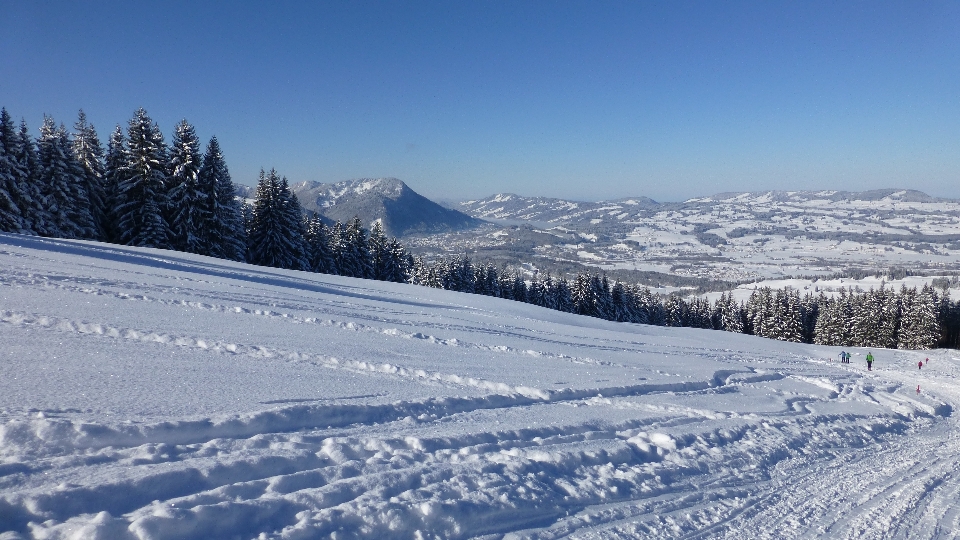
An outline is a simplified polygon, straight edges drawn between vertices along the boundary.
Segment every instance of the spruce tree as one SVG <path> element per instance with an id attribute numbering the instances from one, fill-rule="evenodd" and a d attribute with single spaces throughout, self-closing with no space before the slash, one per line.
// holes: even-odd
<path id="1" fill-rule="evenodd" d="M 286 178 L 282 178 L 272 168 L 268 175 L 261 170 L 249 233 L 249 261 L 258 265 L 290 269 L 307 269 L 309 265 L 306 254 L 301 206 L 289 188 Z"/>
<path id="2" fill-rule="evenodd" d="M 916 350 L 931 349 L 935 347 L 940 337 L 940 327 L 937 319 L 938 301 L 935 291 L 925 284 L 919 292 L 915 289 L 906 290 L 901 293 L 901 299 L 902 309 L 899 348 Z"/>
<path id="3" fill-rule="evenodd" d="M 4 107 L 0 112 L 0 231 L 6 232 L 21 233 L 30 227 L 25 226 L 26 220 L 21 210 L 21 205 L 18 201 L 23 198 L 20 194 L 21 188 L 20 179 L 25 176 L 17 159 L 19 140 L 12 119 Z"/>
<path id="4" fill-rule="evenodd" d="M 167 154 L 162 134 L 142 107 L 129 122 L 128 133 L 127 163 L 117 194 L 117 227 L 120 244 L 158 248 L 169 248 L 171 234 L 163 211 L 169 207 L 167 200 Z"/>
<path id="5" fill-rule="evenodd" d="M 108 242 L 119 243 L 121 236 L 118 223 L 120 215 L 116 208 L 120 201 L 119 194 L 120 186 L 124 184 L 129 173 L 129 159 L 126 140 L 122 129 L 118 124 L 108 140 L 107 153 L 105 159 L 104 184 L 104 200 L 105 204 L 104 227 L 104 233 Z"/>
<path id="6" fill-rule="evenodd" d="M 107 239 L 106 195 L 104 186 L 105 180 L 104 150 L 93 125 L 88 123 L 84 111 L 81 109 L 74 127 L 73 146 L 73 154 L 83 171 L 84 187 L 88 200 L 96 239 L 103 240 Z"/>
<path id="7" fill-rule="evenodd" d="M 39 157 L 36 145 L 24 120 L 21 120 L 19 132 L 19 143 L 17 147 L 17 160 L 20 166 L 21 176 L 19 180 L 21 199 L 18 203 L 24 222 L 25 232 L 36 235 L 46 224 L 50 219 L 50 214 L 41 192 L 41 169 Z"/>
<path id="8" fill-rule="evenodd" d="M 578 274 L 575 279 L 571 292 L 573 302 L 575 306 L 575 313 L 594 317 L 598 316 L 598 312 L 594 289 L 591 285 L 591 281 L 590 277 L 584 274 Z"/>
<path id="9" fill-rule="evenodd" d="M 243 210 L 244 205 L 236 199 L 236 189 L 233 183 L 216 137 L 212 137 L 208 143 L 198 175 L 199 190 L 205 195 L 206 206 L 203 214 L 207 220 L 201 230 L 204 249 L 212 256 L 243 262 L 246 258 L 246 234 L 244 225 Z"/>
<path id="10" fill-rule="evenodd" d="M 371 263 L 371 278 L 378 280 L 387 281 L 391 272 L 391 256 L 388 241 L 385 235 L 380 221 L 378 220 L 374 224 L 370 232 L 368 241 L 369 247 L 369 255 Z"/>
<path id="11" fill-rule="evenodd" d="M 348 224 L 344 232 L 343 243 L 344 254 L 341 269 L 344 275 L 360 278 L 371 278 L 373 273 L 369 249 L 367 232 L 357 215 Z"/>
<path id="12" fill-rule="evenodd" d="M 175 128 L 169 155 L 169 171 L 167 195 L 167 218 L 171 234 L 170 246 L 178 250 L 197 254 L 214 255 L 209 244 L 205 241 L 209 233 L 205 229 L 212 221 L 210 197 L 216 194 L 203 191 L 200 181 L 201 158 L 198 139 L 194 127 L 185 120 L 181 120 Z"/>
<path id="13" fill-rule="evenodd" d="M 50 214 L 50 219 L 39 233 L 46 236 L 66 238 L 96 238 L 96 233 L 90 209 L 90 203 L 85 187 L 84 171 L 74 156 L 71 142 L 64 126 L 57 126 L 52 117 L 46 116 L 42 127 L 38 153 L 41 170 L 40 182 L 41 194 Z"/>
<path id="14" fill-rule="evenodd" d="M 403 283 L 409 281 L 410 271 L 412 264 L 412 258 L 398 239 L 394 238 L 388 243 L 389 263 L 389 271 L 384 280 L 389 281 Z"/>
<path id="15" fill-rule="evenodd" d="M 669 294 L 663 304 L 664 314 L 664 325 L 670 327 L 680 327 L 685 326 L 685 306 L 682 299 L 676 294 Z"/>
<path id="16" fill-rule="evenodd" d="M 318 214 L 314 213 L 308 220 L 305 239 L 306 241 L 310 270 L 316 272 L 328 274 L 336 274 L 336 267 L 330 245 L 329 233 L 327 228 L 323 223 Z"/>

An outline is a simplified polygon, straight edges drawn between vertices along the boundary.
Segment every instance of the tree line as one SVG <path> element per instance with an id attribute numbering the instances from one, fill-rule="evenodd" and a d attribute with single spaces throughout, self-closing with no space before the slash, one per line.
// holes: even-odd
<path id="1" fill-rule="evenodd" d="M 274 170 L 261 173 L 254 203 L 249 205 L 239 200 L 216 136 L 210 139 L 203 153 L 195 129 L 186 119 L 177 124 L 170 144 L 166 145 L 162 131 L 142 108 L 136 111 L 124 131 L 118 124 L 104 149 L 95 129 L 81 110 L 72 132 L 46 115 L 36 141 L 22 119 L 18 128 L 5 108 L 0 110 L 0 231 L 62 238 L 95 240 L 133 246 L 169 249 L 268 266 L 391 281 L 407 281 L 412 260 L 397 239 L 387 239 L 379 222 L 368 232 L 357 217 L 349 223 L 325 225 L 319 215 L 305 213 L 284 179 Z"/>
<path id="2" fill-rule="evenodd" d="M 473 263 L 467 256 L 457 256 L 428 264 L 418 257 L 413 264 L 409 282 L 419 285 L 504 298 L 533 304 L 552 309 L 614 321 L 676 327 L 688 327 L 728 331 L 786 341 L 834 346 L 907 349 L 960 348 L 960 302 L 952 302 L 947 291 L 939 293 L 928 284 L 919 289 L 903 287 L 898 291 L 885 286 L 867 291 L 844 289 L 834 296 L 805 294 L 791 288 L 775 289 L 764 287 L 754 290 L 747 301 L 736 301 L 731 293 L 724 293 L 714 302 L 698 297 L 686 299 L 677 294 L 659 295 L 642 286 L 609 281 L 605 275 L 578 274 L 572 281 L 550 275 L 525 278 L 519 271 Z"/>
<path id="3" fill-rule="evenodd" d="M 194 127 L 184 120 L 177 124 L 169 147 L 156 123 L 140 108 L 124 130 L 118 125 L 112 133 L 105 152 L 96 132 L 81 110 L 72 133 L 46 115 L 35 142 L 23 120 L 17 128 L 6 109 L 0 109 L 0 230 L 14 233 L 105 241 L 126 245 L 170 249 L 273 267 L 398 282 L 499 297 L 567 312 L 622 322 L 731 331 L 775 339 L 828 345 L 920 349 L 960 346 L 960 305 L 931 287 L 861 291 L 843 290 L 833 297 L 800 293 L 791 289 L 759 288 L 743 303 L 726 293 L 714 302 L 699 298 L 685 299 L 676 294 L 659 295 L 642 286 L 610 281 L 605 275 L 579 274 L 570 281 L 562 276 L 525 277 L 518 271 L 472 262 L 466 255 L 430 262 L 413 258 L 396 238 L 388 239 L 378 221 L 368 231 L 357 216 L 348 223 L 325 224 L 317 213 L 305 213 L 286 179 L 273 170 L 261 172 L 253 205 L 239 200 L 216 136 L 210 139 L 203 154 Z"/>

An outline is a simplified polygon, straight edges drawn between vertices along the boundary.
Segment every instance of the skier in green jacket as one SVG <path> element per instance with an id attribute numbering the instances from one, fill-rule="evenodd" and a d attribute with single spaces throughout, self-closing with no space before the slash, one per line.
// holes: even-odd
<path id="1" fill-rule="evenodd" d="M 874 359 L 872 352 L 868 352 L 867 357 L 866 355 L 866 360 L 868 368 L 868 371 L 872 371 L 872 366 Z"/>

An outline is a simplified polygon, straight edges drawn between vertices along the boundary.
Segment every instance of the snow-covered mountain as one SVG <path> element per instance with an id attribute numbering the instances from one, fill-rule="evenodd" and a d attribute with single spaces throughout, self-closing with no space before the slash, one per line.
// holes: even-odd
<path id="1" fill-rule="evenodd" d="M 49 539 L 372 538 L 946 538 L 960 531 L 960 482 L 955 458 L 960 452 L 960 364 L 955 351 L 873 351 L 878 363 L 867 373 L 860 349 L 851 364 L 836 363 L 837 348 L 779 342 L 725 332 L 614 323 L 489 297 L 405 285 L 257 267 L 178 252 L 2 234 L 0 243 L 0 537 Z"/>
<path id="2" fill-rule="evenodd" d="M 417 233 L 432 233 L 466 229 L 481 225 L 480 221 L 459 211 L 443 207 L 418 194 L 401 181 L 394 178 L 360 179 L 327 184 L 314 182 L 292 183 L 291 188 L 305 209 L 316 211 L 331 220 L 345 222 L 357 216 L 368 225 L 379 219 L 389 234 L 399 236 Z"/>

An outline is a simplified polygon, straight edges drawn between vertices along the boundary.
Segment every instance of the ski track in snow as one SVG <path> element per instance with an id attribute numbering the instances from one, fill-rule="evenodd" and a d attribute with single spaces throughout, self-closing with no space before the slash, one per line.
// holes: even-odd
<path id="1" fill-rule="evenodd" d="M 77 388 L 51 386 L 58 406 L 38 408 L 28 392 L 0 400 L 0 538 L 498 538 L 947 538 L 960 536 L 960 435 L 953 410 L 960 399 L 960 366 L 947 350 L 921 353 L 883 351 L 876 371 L 868 373 L 858 364 L 836 364 L 832 348 L 780 343 L 719 332 L 618 325 L 482 297 L 253 267 L 151 250 L 0 235 L 5 270 L 0 279 L 0 338 L 33 360 L 0 359 L 7 391 L 39 366 L 68 368 L 90 349 L 105 372 L 115 364 L 146 388 L 142 406 L 117 419 L 98 412 L 97 397 L 80 399 Z M 280 391 L 237 404 L 222 400 L 219 414 L 174 415 L 178 391 L 153 372 L 152 358 L 186 359 L 203 369 L 282 366 L 321 387 L 320 398 L 305 398 Z M 214 404 L 228 389 L 214 377 L 202 379 Z M 355 389 L 336 386 L 336 373 L 358 378 Z M 76 358 L 50 355 L 63 342 L 76 349 Z M 263 371 L 253 394 L 270 388 L 271 371 Z M 917 355 L 934 359 L 918 373 Z M 302 291 L 278 283 L 307 283 Z"/>

